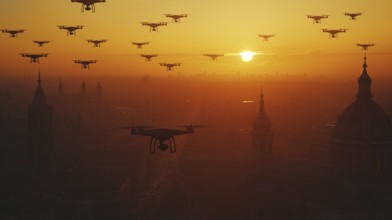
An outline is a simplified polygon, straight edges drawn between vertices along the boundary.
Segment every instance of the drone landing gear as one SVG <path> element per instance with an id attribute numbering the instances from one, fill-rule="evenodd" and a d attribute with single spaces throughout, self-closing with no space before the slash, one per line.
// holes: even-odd
<path id="1" fill-rule="evenodd" d="M 170 148 L 170 152 L 173 153 L 177 152 L 176 151 L 176 143 L 174 139 L 174 137 L 170 137 L 169 139 L 165 139 L 169 141 L 169 144 L 165 144 L 164 141 L 166 140 L 159 140 L 153 137 L 151 137 L 149 146 L 150 148 L 150 153 L 155 153 L 157 148 L 162 151 L 165 151 Z"/>

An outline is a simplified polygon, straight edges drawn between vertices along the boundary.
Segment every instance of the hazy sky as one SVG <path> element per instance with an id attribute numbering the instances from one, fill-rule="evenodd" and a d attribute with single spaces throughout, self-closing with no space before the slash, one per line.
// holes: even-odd
<path id="1" fill-rule="evenodd" d="M 0 28 L 17 29 L 22 28 L 28 30 L 16 39 L 9 38 L 7 34 L 0 33 L 0 74 L 11 74 L 34 73 L 40 70 L 54 75 L 75 74 L 139 74 L 165 75 L 181 73 L 187 75 L 206 72 L 210 73 L 214 72 L 222 74 L 249 73 L 258 74 L 278 72 L 282 73 L 301 74 L 306 72 L 310 74 L 360 74 L 363 54 L 356 43 L 376 43 L 375 47 L 369 49 L 368 61 L 371 74 L 384 74 L 391 73 L 392 31 L 392 0 L 276 0 L 272 1 L 258 0 L 227 0 L 223 1 L 205 0 L 109 0 L 105 3 L 96 4 L 96 13 L 86 12 L 80 13 L 80 3 L 72 3 L 68 0 L 1 0 L 0 15 Z M 215 62 L 210 62 L 202 53 L 214 53 L 235 54 L 247 50 L 261 53 L 248 63 L 242 62 L 239 56 L 226 56 Z M 49 52 L 49 57 L 41 59 L 41 64 L 29 64 L 28 59 L 20 56 L 22 52 L 32 53 Z M 57 29 L 56 25 L 85 25 L 85 29 L 77 31 L 77 36 L 66 36 L 66 31 Z M 149 32 L 148 27 L 140 25 L 142 21 L 154 22 L 169 21 L 169 25 L 159 28 L 159 33 Z M 348 28 L 347 33 L 340 34 L 338 39 L 329 39 L 327 33 L 322 33 L 321 28 Z M 91 71 L 81 70 L 79 65 L 73 63 L 72 59 L 97 59 L 98 63 L 91 66 Z M 179 14 L 186 13 L 190 15 L 179 23 L 173 23 L 162 14 L 166 13 Z M 312 24 L 312 20 L 306 18 L 308 14 L 329 14 L 330 18 L 322 20 L 322 24 Z M 174 72 L 167 72 L 158 62 L 181 62 L 183 66 L 175 68 Z M 101 48 L 94 48 L 85 39 L 102 39 L 109 39 Z M 142 53 L 156 53 L 160 56 L 151 62 L 146 62 L 138 55 Z M 149 41 L 150 45 L 141 50 L 130 44 L 133 41 Z M 344 12 L 362 12 L 355 22 L 343 15 Z M 277 36 L 268 42 L 262 42 L 257 34 L 274 34 Z M 31 42 L 35 40 L 49 40 L 52 42 L 41 49 Z"/>

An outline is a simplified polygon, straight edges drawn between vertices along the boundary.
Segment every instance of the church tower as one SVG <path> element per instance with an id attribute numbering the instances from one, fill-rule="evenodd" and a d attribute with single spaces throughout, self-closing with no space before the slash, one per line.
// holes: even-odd
<path id="1" fill-rule="evenodd" d="M 270 120 L 265 111 L 264 104 L 264 97 L 263 92 L 261 89 L 260 99 L 259 104 L 260 104 L 258 113 L 253 123 L 253 127 L 251 135 L 252 135 L 252 141 L 253 147 L 252 158 L 255 160 L 262 160 L 268 158 L 272 156 L 272 151 L 273 133 L 271 128 L 271 124 Z"/>
<path id="2" fill-rule="evenodd" d="M 332 136 L 332 164 L 333 172 L 336 176 L 344 178 L 361 179 L 366 179 L 368 180 L 378 178 L 391 177 L 392 172 L 392 127 L 390 118 L 377 103 L 373 100 L 373 96 L 371 92 L 371 87 L 372 81 L 367 71 L 366 55 L 365 55 L 362 73 L 358 79 L 358 91 L 356 99 L 352 104 L 348 106 L 340 116 L 338 116 L 337 123 Z"/>
<path id="3" fill-rule="evenodd" d="M 32 170 L 34 176 L 42 178 L 49 177 L 52 172 L 54 164 L 54 149 L 52 129 L 52 119 L 53 111 L 52 106 L 47 103 L 46 97 L 43 89 L 41 85 L 41 78 L 39 72 L 38 81 L 38 85 L 35 91 L 32 104 L 28 108 L 28 137 L 29 159 Z"/>

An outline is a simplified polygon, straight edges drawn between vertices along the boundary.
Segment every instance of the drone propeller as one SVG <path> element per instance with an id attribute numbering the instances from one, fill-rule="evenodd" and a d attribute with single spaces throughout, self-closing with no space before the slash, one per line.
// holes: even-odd
<path id="1" fill-rule="evenodd" d="M 203 125 L 195 125 L 189 124 L 191 125 L 180 125 L 179 127 L 189 128 L 190 127 L 197 128 L 202 127 L 206 127 Z"/>

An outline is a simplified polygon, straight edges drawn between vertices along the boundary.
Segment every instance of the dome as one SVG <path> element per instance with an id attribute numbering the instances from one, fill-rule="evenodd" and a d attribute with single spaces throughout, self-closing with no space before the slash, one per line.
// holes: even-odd
<path id="1" fill-rule="evenodd" d="M 353 103 L 339 116 L 336 128 L 335 127 L 334 138 L 342 140 L 367 141 L 383 141 L 392 140 L 392 129 L 390 119 L 378 104 L 372 100 L 357 100 Z"/>
<path id="2" fill-rule="evenodd" d="M 365 58 L 365 62 L 363 66 L 363 71 L 358 80 L 358 90 L 357 99 L 350 105 L 346 109 L 338 118 L 337 124 L 334 131 L 333 137 L 335 140 L 346 141 L 376 142 L 392 141 L 392 127 L 390 118 L 377 103 L 373 100 L 371 92 L 371 79 L 367 72 L 366 56 Z"/>

